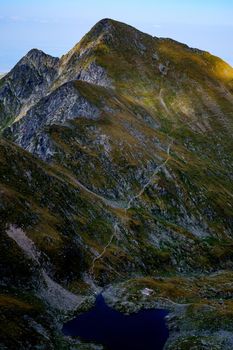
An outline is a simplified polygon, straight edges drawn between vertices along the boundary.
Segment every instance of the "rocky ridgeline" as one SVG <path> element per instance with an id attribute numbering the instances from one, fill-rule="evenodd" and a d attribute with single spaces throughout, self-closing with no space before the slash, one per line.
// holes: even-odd
<path id="1" fill-rule="evenodd" d="M 0 103 L 1 107 L 0 112 L 1 129 L 5 128 L 10 123 L 24 115 L 29 108 L 34 104 L 39 101 L 41 97 L 45 96 L 50 85 L 57 74 L 57 71 L 59 59 L 50 56 L 37 49 L 30 50 L 27 55 L 21 59 L 13 69 L 5 76 L 1 79 L 0 88 Z"/>
<path id="2" fill-rule="evenodd" d="M 220 59 L 172 40 L 152 37 L 122 23 L 106 19 L 96 24 L 76 46 L 60 59 L 52 57 L 38 50 L 31 50 L 0 82 L 0 180 L 1 202 L 0 206 L 1 250 L 2 292 L 4 344 L 7 348 L 30 349 L 71 349 L 75 344 L 62 337 L 59 331 L 63 318 L 74 311 L 81 299 L 82 310 L 92 303 L 94 293 L 108 287 L 105 293 L 110 304 L 121 310 L 130 312 L 142 307 L 163 305 L 173 312 L 168 322 L 172 333 L 166 348 L 172 349 L 203 348 L 229 349 L 232 344 L 232 282 L 233 248 L 232 163 L 233 69 Z M 214 322 L 214 313 L 218 315 L 218 322 Z"/>

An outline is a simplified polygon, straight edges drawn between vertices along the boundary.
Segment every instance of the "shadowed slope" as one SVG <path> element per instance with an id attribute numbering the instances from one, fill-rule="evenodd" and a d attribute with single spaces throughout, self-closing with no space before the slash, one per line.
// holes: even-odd
<path id="1" fill-rule="evenodd" d="M 4 278 L 6 282 L 4 293 L 11 293 L 14 299 L 17 290 L 27 285 L 34 299 L 38 288 L 33 276 L 38 276 L 40 282 L 48 276 L 47 281 L 64 295 L 64 289 L 74 293 L 86 293 L 98 285 L 105 286 L 111 282 L 124 281 L 135 276 L 142 276 L 142 284 L 146 286 L 147 276 L 160 277 L 166 275 L 184 276 L 205 275 L 224 269 L 231 269 L 233 265 L 232 245 L 233 239 L 232 123 L 233 119 L 232 68 L 221 60 L 207 53 L 167 39 L 154 38 L 122 23 L 106 19 L 99 22 L 69 53 L 58 60 L 33 51 L 32 58 L 24 58 L 0 83 L 0 88 L 6 98 L 1 110 L 5 119 L 1 124 L 5 137 L 23 147 L 25 151 L 5 140 L 0 142 L 0 180 L 3 206 L 1 206 L 2 230 Z M 10 226 L 32 241 L 41 257 L 39 264 L 32 263 L 28 268 L 24 252 L 6 233 Z M 154 282 L 148 277 L 148 286 L 152 285 L 155 296 L 159 295 L 162 283 Z M 5 88 L 16 91 L 20 99 L 8 98 Z M 9 278 L 16 272 L 16 289 L 7 291 L 14 282 Z M 167 288 L 175 294 L 180 292 L 168 281 Z M 15 262 L 19 256 L 21 263 L 18 270 Z M 31 89 L 24 91 L 25 81 Z M 203 286 L 202 297 L 208 294 Z"/>
<path id="2" fill-rule="evenodd" d="M 57 73 L 58 63 L 59 59 L 48 55 L 41 51 L 36 49 L 28 51 L 27 55 L 22 58 L 10 72 L 1 79 L 0 84 L 0 125 L 1 123 L 0 131 L 5 128 L 17 119 L 22 117 L 31 106 L 46 94 L 47 90 Z"/>

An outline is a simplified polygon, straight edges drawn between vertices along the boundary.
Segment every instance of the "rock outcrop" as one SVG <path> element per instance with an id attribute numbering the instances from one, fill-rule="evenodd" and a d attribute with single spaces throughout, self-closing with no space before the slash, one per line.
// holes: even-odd
<path id="1" fill-rule="evenodd" d="M 30 109 L 20 121 L 14 122 L 8 131 L 12 137 L 13 141 L 25 149 L 45 160 L 49 160 L 52 153 L 49 141 L 45 133 L 45 129 L 51 125 L 61 124 L 65 124 L 67 121 L 81 117 L 89 119 L 97 119 L 100 113 L 97 107 L 92 104 L 79 93 L 78 88 L 75 83 L 75 80 L 70 82 L 66 83 L 42 99 Z"/>
<path id="2" fill-rule="evenodd" d="M 66 311 L 73 312 L 79 301 L 108 286 L 107 295 L 110 303 L 121 310 L 132 311 L 145 306 L 164 305 L 175 313 L 169 320 L 171 332 L 168 348 L 178 349 L 181 344 L 202 349 L 202 341 L 208 349 L 215 343 L 223 349 L 229 349 L 233 332 L 232 323 L 233 311 L 232 300 L 233 235 L 233 186 L 232 132 L 233 128 L 233 69 L 228 64 L 206 52 L 191 48 L 173 40 L 153 37 L 124 24 L 106 18 L 96 24 L 91 30 L 70 52 L 59 59 L 47 55 L 37 50 L 30 51 L 0 82 L 0 125 L 2 132 L 0 143 L 0 217 L 1 240 L 0 244 L 2 277 L 4 346 L 20 349 L 61 349 L 72 346 L 58 333 Z M 29 245 L 39 256 L 30 255 L 23 244 Z M 4 328 L 5 320 L 9 320 L 11 326 Z M 200 309 L 201 321 L 197 316 Z M 216 312 L 218 321 L 213 320 Z M 180 331 L 175 328 L 176 321 Z"/>
<path id="3" fill-rule="evenodd" d="M 57 74 L 58 65 L 59 59 L 48 55 L 41 51 L 36 49 L 33 49 L 27 53 L 27 55 L 23 57 L 9 73 L 1 79 L 0 86 L 0 117 L 1 129 L 6 128 L 4 127 L 25 115 L 27 110 L 41 98 L 46 95 L 48 89 Z"/>

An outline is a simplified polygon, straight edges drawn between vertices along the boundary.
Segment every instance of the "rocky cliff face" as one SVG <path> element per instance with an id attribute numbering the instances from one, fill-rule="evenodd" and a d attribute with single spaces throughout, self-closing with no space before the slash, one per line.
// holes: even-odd
<path id="1" fill-rule="evenodd" d="M 154 38 L 122 23 L 110 20 L 102 20 L 66 55 L 59 60 L 34 50 L 24 57 L 9 74 L 0 81 L 1 116 L 3 133 L 1 144 L 1 158 L 2 228 L 2 246 L 5 253 L 2 260 L 4 275 L 4 312 L 14 325 L 27 313 L 27 320 L 21 321 L 21 333 L 15 335 L 9 344 L 23 349 L 21 335 L 24 331 L 31 343 L 34 335 L 43 348 L 62 348 L 62 340 L 51 324 L 55 318 L 76 307 L 83 297 L 112 282 L 116 286 L 106 292 L 110 303 L 120 308 L 128 307 L 131 311 L 141 305 L 150 305 L 167 301 L 166 307 L 172 310 L 181 331 L 177 333 L 171 319 L 172 336 L 167 348 L 182 348 L 187 343 L 202 349 L 202 341 L 209 345 L 215 343 L 227 350 L 231 343 L 233 330 L 229 320 L 233 314 L 229 299 L 232 295 L 231 274 L 233 263 L 232 248 L 233 244 L 232 167 L 233 69 L 220 59 L 169 39 Z M 207 307 L 214 309 L 221 321 L 214 325 L 214 335 L 204 327 L 214 317 Z M 153 291 L 146 301 L 140 291 L 148 287 Z M 197 323 L 195 312 L 199 307 L 203 323 Z M 216 302 L 220 298 L 224 306 L 224 313 Z M 58 292 L 61 307 L 53 300 Z M 39 316 L 47 306 L 48 310 L 44 319 Z M 18 277 L 16 285 L 10 277 L 10 273 Z M 16 317 L 13 311 L 15 304 L 20 309 Z M 19 259 L 21 263 L 16 268 L 15 261 Z M 5 344 L 9 341 L 5 332 Z M 43 326 L 42 333 L 37 330 Z"/>
<path id="2" fill-rule="evenodd" d="M 24 57 L 19 61 L 12 71 L 2 78 L 0 84 L 0 111 L 1 131 L 9 124 L 16 120 L 21 118 L 31 106 L 37 102 L 42 97 L 46 94 L 49 87 L 57 75 L 58 63 L 59 59 L 50 56 L 37 49 L 33 49 Z"/>
<path id="3" fill-rule="evenodd" d="M 48 160 L 52 153 L 52 146 L 43 142 L 48 139 L 44 133 L 45 128 L 55 124 L 63 124 L 68 121 L 79 117 L 83 117 L 89 119 L 97 119 L 99 115 L 99 111 L 97 107 L 92 104 L 79 93 L 78 88 L 75 84 L 75 80 L 63 85 L 42 99 L 29 110 L 21 121 L 13 123 L 10 132 L 12 133 L 14 141 L 22 147 L 43 159 Z"/>

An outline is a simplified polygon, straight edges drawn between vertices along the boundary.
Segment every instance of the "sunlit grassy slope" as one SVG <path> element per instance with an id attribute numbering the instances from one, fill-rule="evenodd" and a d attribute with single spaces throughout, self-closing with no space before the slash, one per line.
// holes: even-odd
<path id="1" fill-rule="evenodd" d="M 157 296 L 163 296 L 176 302 L 193 303 L 190 307 L 190 325 L 203 328 L 195 318 L 196 308 L 204 303 L 206 289 L 212 284 L 219 289 L 219 283 L 204 276 L 224 269 L 231 269 L 233 264 L 233 220 L 232 143 L 233 121 L 233 69 L 219 58 L 168 39 L 154 38 L 122 23 L 110 20 L 102 20 L 67 54 L 60 59 L 58 70 L 44 97 L 30 107 L 29 112 L 15 123 L 16 114 L 3 121 L 4 137 L 0 140 L 1 246 L 1 269 L 4 281 L 0 305 L 3 309 L 4 343 L 13 348 L 20 347 L 25 336 L 31 344 L 47 344 L 51 348 L 62 348 L 51 325 L 54 319 L 49 307 L 37 295 L 38 285 L 41 281 L 41 269 L 45 269 L 52 279 L 74 293 L 86 293 L 92 289 L 86 278 L 102 286 L 112 282 L 126 281 L 127 288 L 137 292 L 137 288 L 151 287 Z M 5 233 L 11 224 L 21 228 L 41 253 L 39 265 L 26 256 L 24 251 Z M 69 104 L 78 97 L 84 106 L 91 106 L 97 114 L 86 117 L 85 108 L 77 113 L 74 107 L 67 118 Z M 43 325 L 50 332 L 47 340 L 26 323 L 24 315 Z M 222 285 L 224 299 L 228 296 L 229 274 L 223 274 Z M 232 315 L 232 307 L 229 302 L 229 312 L 217 310 L 223 321 Z M 40 160 L 43 140 L 47 140 L 48 156 Z M 109 245 L 101 259 L 97 260 L 90 275 L 93 259 L 102 253 L 105 245 Z M 116 222 L 118 226 L 117 233 L 110 242 Z M 194 282 L 189 276 L 203 276 Z M 66 94 L 60 94 L 66 82 Z M 154 279 L 159 276 L 166 279 L 162 282 Z M 24 150 L 12 142 L 23 145 Z M 127 203 L 135 197 L 129 208 Z M 213 320 L 211 313 L 206 320 Z M 4 326 L 9 318 L 8 327 Z"/>

